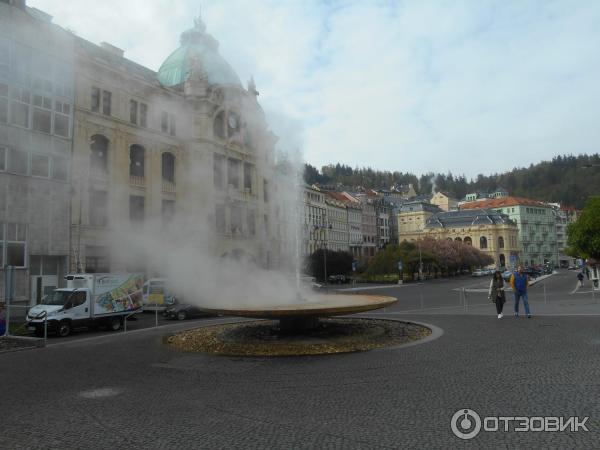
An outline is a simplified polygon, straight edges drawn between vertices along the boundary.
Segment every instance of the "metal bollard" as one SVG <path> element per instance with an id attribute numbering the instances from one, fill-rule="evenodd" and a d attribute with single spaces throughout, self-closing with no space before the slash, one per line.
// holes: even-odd
<path id="1" fill-rule="evenodd" d="M 48 345 L 47 344 L 47 314 L 45 310 L 44 313 L 44 346 Z"/>

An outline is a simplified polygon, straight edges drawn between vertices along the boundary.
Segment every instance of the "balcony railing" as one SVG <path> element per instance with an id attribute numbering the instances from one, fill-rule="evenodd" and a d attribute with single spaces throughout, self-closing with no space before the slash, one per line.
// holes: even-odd
<path id="1" fill-rule="evenodd" d="M 145 177 L 143 176 L 130 175 L 130 184 L 133 186 L 141 187 L 145 187 Z"/>
<path id="2" fill-rule="evenodd" d="M 175 193 L 176 191 L 176 187 L 175 183 L 170 181 L 164 180 L 162 180 L 162 192 L 169 193 Z"/>

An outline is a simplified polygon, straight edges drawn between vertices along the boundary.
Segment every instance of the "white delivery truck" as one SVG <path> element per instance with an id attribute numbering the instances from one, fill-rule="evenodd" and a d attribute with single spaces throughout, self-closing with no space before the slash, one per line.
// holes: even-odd
<path id="1" fill-rule="evenodd" d="M 142 311 L 143 302 L 142 289 L 144 282 L 143 274 L 131 274 L 105 273 L 103 274 L 74 274 L 66 275 L 67 287 L 55 290 L 44 298 L 41 304 L 37 305 L 30 309 L 27 315 L 28 329 L 39 335 L 44 334 L 44 313 L 46 314 L 48 330 L 55 332 L 62 337 L 69 335 L 74 328 L 82 327 L 103 326 L 115 331 L 120 329 L 126 316 Z"/>

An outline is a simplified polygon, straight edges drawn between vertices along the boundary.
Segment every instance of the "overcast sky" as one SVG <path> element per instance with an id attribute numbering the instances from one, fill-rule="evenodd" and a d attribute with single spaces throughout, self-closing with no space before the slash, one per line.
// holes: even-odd
<path id="1" fill-rule="evenodd" d="M 83 0 L 64 2 L 53 0 L 29 0 L 27 4 L 50 13 L 58 24 L 97 44 L 104 40 L 125 50 L 126 57 L 155 70 L 178 45 L 180 33 L 192 26 L 200 4 L 207 29 L 220 43 L 220 51 L 245 83 L 253 74 L 260 94 L 259 99 L 286 146 L 301 145 L 306 161 L 318 167 L 332 162 L 417 173 L 450 171 L 470 177 L 524 166 L 565 153 L 600 152 L 600 1 L 487 0 L 453 1 L 219 0 L 186 1 L 170 0 Z"/>

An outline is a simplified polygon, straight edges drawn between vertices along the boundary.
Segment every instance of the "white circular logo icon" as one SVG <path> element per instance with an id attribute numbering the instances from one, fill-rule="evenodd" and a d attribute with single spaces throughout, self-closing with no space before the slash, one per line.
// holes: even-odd
<path id="1" fill-rule="evenodd" d="M 451 423 L 451 428 L 454 434 L 461 439 L 470 439 L 476 436 L 481 431 L 481 418 L 476 412 L 470 409 L 460 409 L 452 416 Z"/>

